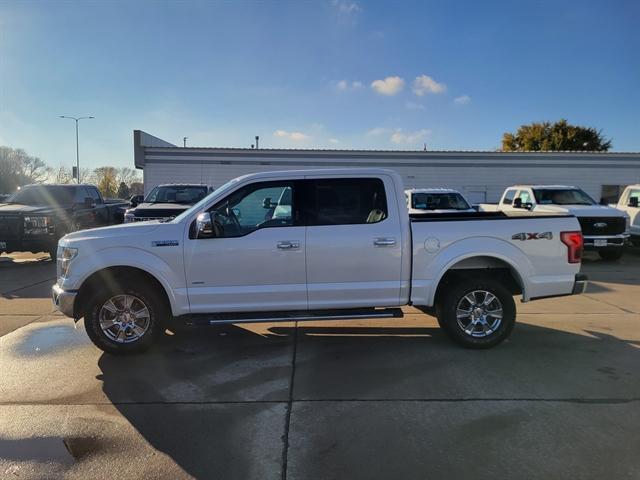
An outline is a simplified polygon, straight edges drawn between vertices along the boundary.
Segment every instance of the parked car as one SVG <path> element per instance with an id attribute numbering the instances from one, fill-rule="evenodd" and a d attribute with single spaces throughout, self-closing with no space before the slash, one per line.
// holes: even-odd
<path id="1" fill-rule="evenodd" d="M 0 252 L 28 251 L 36 253 L 41 251 L 48 252 L 55 260 L 58 239 L 70 232 L 85 229 L 122 223 L 125 203 L 111 203 L 104 201 L 98 189 L 94 185 L 72 184 L 46 184 L 42 185 L 28 185 L 13 194 L 0 205 Z"/>
<path id="2" fill-rule="evenodd" d="M 453 189 L 439 188 L 414 188 L 405 190 L 405 195 L 409 214 L 429 212 L 436 213 L 471 212 L 475 211 L 470 204 L 461 193 Z"/>
<path id="3" fill-rule="evenodd" d="M 623 192 L 617 204 L 616 208 L 629 216 L 630 230 L 631 238 L 635 245 L 640 245 L 640 207 L 639 203 L 640 199 L 640 184 L 628 185 Z"/>
<path id="4" fill-rule="evenodd" d="M 127 209 L 124 216 L 124 223 L 139 221 L 158 220 L 168 220 L 180 214 L 205 197 L 211 190 L 209 186 L 198 184 L 167 184 L 154 187 L 142 201 L 138 195 L 131 198 L 131 208 Z"/>
<path id="5" fill-rule="evenodd" d="M 497 205 L 485 204 L 480 205 L 480 211 L 500 211 L 510 215 L 515 214 L 520 216 L 524 210 L 534 215 L 545 215 L 557 213 L 562 213 L 575 215 L 579 221 L 584 238 L 585 249 L 597 251 L 602 259 L 609 260 L 616 260 L 621 258 L 630 236 L 629 229 L 629 215 L 614 208 L 604 205 L 599 205 L 587 194 L 582 190 L 574 186 L 554 185 L 515 185 L 506 189 Z"/>
<path id="6" fill-rule="evenodd" d="M 451 338 L 468 348 L 488 348 L 508 338 L 517 315 L 513 295 L 521 295 L 523 301 L 583 292 L 587 278 L 579 273 L 583 241 L 576 217 L 561 215 L 545 217 L 508 217 L 499 212 L 407 215 L 401 177 L 392 171 L 377 169 L 318 170 L 256 173 L 232 180 L 170 222 L 133 224 L 69 234 L 59 241 L 60 269 L 52 292 L 55 307 L 75 320 L 83 317 L 88 335 L 99 348 L 112 353 L 138 351 L 148 347 L 167 321 L 198 324 L 392 317 L 402 317 L 401 306 L 409 304 L 436 313 L 440 325 Z M 265 199 L 279 198 L 289 190 L 292 199 L 290 215 L 280 214 L 265 218 Z"/>

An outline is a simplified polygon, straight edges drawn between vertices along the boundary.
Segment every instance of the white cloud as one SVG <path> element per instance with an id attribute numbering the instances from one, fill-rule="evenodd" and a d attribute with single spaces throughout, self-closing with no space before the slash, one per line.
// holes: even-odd
<path id="1" fill-rule="evenodd" d="M 359 81 L 340 80 L 336 83 L 335 87 L 338 91 L 342 92 L 351 91 L 357 90 L 363 88 L 363 83 Z"/>
<path id="2" fill-rule="evenodd" d="M 346 15 L 355 14 L 362 11 L 362 7 L 356 2 L 351 0 L 333 0 L 332 5 L 337 9 L 339 13 Z"/>
<path id="3" fill-rule="evenodd" d="M 307 140 L 311 137 L 303 133 L 298 131 L 294 131 L 290 132 L 285 130 L 279 129 L 274 132 L 273 135 L 280 138 L 285 138 L 294 141 L 302 141 Z"/>
<path id="4" fill-rule="evenodd" d="M 427 129 L 423 129 L 413 132 L 404 132 L 400 129 L 398 129 L 392 134 L 390 139 L 392 143 L 397 144 L 413 144 L 424 141 L 431 133 L 431 130 Z"/>
<path id="5" fill-rule="evenodd" d="M 439 83 L 429 76 L 425 75 L 422 75 L 415 78 L 413 85 L 413 92 L 418 96 L 423 96 L 428 93 L 432 93 L 436 94 L 446 92 L 446 85 L 442 83 Z"/>
<path id="6" fill-rule="evenodd" d="M 471 97 L 467 95 L 461 95 L 463 96 L 456 97 L 453 101 L 455 105 L 464 105 L 468 104 L 471 100 Z"/>
<path id="7" fill-rule="evenodd" d="M 424 110 L 424 105 L 419 103 L 408 101 L 405 105 L 407 109 L 412 110 Z"/>
<path id="8" fill-rule="evenodd" d="M 371 86 L 378 94 L 390 96 L 396 95 L 398 93 L 404 88 L 404 81 L 401 77 L 397 76 L 391 76 L 386 78 L 383 80 L 376 80 L 371 83 Z"/>
<path id="9" fill-rule="evenodd" d="M 368 136 L 377 136 L 382 135 L 389 132 L 391 130 L 390 129 L 382 127 L 377 127 L 370 130 L 365 134 Z"/>
<path id="10" fill-rule="evenodd" d="M 335 145 L 336 145 L 340 143 L 338 139 L 334 138 L 329 138 L 329 140 L 328 140 L 330 144 Z"/>

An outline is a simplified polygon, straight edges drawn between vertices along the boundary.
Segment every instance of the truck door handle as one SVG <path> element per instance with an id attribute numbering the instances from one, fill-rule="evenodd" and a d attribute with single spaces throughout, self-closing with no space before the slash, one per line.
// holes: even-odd
<path id="1" fill-rule="evenodd" d="M 290 250 L 299 249 L 300 245 L 301 244 L 297 241 L 282 241 L 277 243 L 277 248 L 283 250 Z"/>
<path id="2" fill-rule="evenodd" d="M 395 238 L 376 238 L 373 243 L 375 247 L 380 247 L 395 246 L 396 242 Z"/>

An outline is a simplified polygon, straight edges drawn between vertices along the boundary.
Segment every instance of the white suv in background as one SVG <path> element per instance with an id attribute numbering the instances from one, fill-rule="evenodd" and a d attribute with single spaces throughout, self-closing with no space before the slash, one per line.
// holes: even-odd
<path id="1" fill-rule="evenodd" d="M 461 193 L 453 189 L 441 188 L 414 188 L 405 190 L 405 195 L 409 212 L 409 214 L 432 213 L 474 212 L 475 211 L 470 204 Z"/>

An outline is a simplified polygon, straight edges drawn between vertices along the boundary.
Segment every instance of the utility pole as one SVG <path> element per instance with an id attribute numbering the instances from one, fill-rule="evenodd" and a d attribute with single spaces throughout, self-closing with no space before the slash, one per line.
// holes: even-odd
<path id="1" fill-rule="evenodd" d="M 255 148 L 258 149 L 259 147 L 259 136 L 255 136 Z"/>
<path id="2" fill-rule="evenodd" d="M 83 119 L 92 119 L 96 118 L 92 116 L 79 117 L 65 116 L 61 115 L 60 118 L 71 119 L 75 121 L 76 145 L 76 167 L 77 175 L 76 179 L 78 184 L 80 183 L 80 175 L 79 154 L 79 139 L 78 122 Z"/>
<path id="3" fill-rule="evenodd" d="M 183 137 L 183 147 L 186 147 L 186 142 L 188 138 L 189 137 L 184 136 L 186 137 Z"/>

